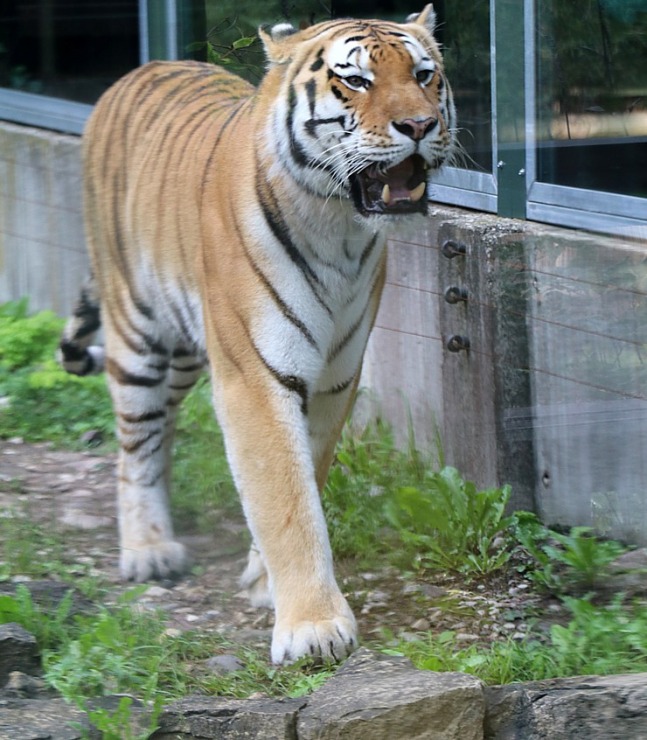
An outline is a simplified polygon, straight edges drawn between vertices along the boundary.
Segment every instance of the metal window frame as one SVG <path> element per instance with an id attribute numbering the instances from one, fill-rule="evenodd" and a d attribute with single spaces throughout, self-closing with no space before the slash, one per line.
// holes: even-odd
<path id="1" fill-rule="evenodd" d="M 81 134 L 86 122 L 94 106 L 42 95 L 0 88 L 0 120 L 53 130 L 65 133 Z"/>

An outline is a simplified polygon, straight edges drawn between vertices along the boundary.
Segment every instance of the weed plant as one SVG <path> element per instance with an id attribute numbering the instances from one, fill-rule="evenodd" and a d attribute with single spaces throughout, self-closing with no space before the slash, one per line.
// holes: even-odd
<path id="1" fill-rule="evenodd" d="M 542 525 L 534 514 L 527 512 L 518 512 L 515 518 L 515 536 L 534 561 L 534 566 L 528 571 L 528 577 L 539 587 L 546 591 L 558 594 L 577 592 L 584 593 L 595 588 L 600 579 L 605 577 L 609 565 L 627 549 L 618 542 L 611 540 L 600 540 L 590 527 L 574 527 L 567 533 L 559 533 Z"/>
<path id="2" fill-rule="evenodd" d="M 230 514 L 240 512 L 240 503 L 227 463 L 222 434 L 216 422 L 211 400 L 210 384 L 206 375 L 198 381 L 181 406 L 177 423 L 176 442 L 174 451 L 171 506 L 174 520 L 180 530 L 184 528 L 196 528 L 201 531 L 211 531 L 220 520 L 224 511 Z"/>
<path id="3" fill-rule="evenodd" d="M 387 513 L 387 504 L 393 490 L 402 485 L 416 485 L 424 476 L 424 465 L 419 454 L 400 450 L 396 447 L 391 431 L 383 422 L 378 421 L 360 432 L 345 428 L 322 497 L 322 502 L 328 525 L 332 548 L 337 558 L 351 558 L 369 562 L 379 553 L 392 550 L 399 545 L 399 538 L 390 525 Z"/>
<path id="4" fill-rule="evenodd" d="M 71 557 L 62 533 L 50 527 L 44 527 L 30 519 L 30 507 L 25 500 L 12 510 L 0 510 L 0 582 L 7 581 L 16 576 L 38 579 L 49 578 L 71 584 L 88 598 L 95 598 L 102 593 L 105 585 L 94 573 L 90 562 L 81 563 Z"/>
<path id="5" fill-rule="evenodd" d="M 426 470 L 419 486 L 399 486 L 387 504 L 387 514 L 390 522 L 399 533 L 403 543 L 416 553 L 415 562 L 419 568 L 427 570 L 442 570 L 469 575 L 485 575 L 504 567 L 512 552 L 504 538 L 514 521 L 514 517 L 504 515 L 510 495 L 510 486 L 479 491 L 474 484 L 463 479 L 455 468 L 445 467 L 439 472 Z"/>

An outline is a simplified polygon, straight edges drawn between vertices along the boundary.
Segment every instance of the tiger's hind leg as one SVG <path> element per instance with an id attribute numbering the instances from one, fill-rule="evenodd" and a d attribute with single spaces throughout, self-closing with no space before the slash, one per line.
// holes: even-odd
<path id="1" fill-rule="evenodd" d="M 161 340 L 154 339 L 154 325 L 148 316 L 139 313 L 136 324 L 131 318 L 126 331 L 110 320 L 106 319 L 106 369 L 117 420 L 119 446 L 118 473 L 118 515 L 120 538 L 120 569 L 123 579 L 140 581 L 182 572 L 187 562 L 184 546 L 175 540 L 169 509 L 170 458 L 177 406 L 202 371 L 203 364 L 185 351 L 175 351 Z"/>
<path id="2" fill-rule="evenodd" d="M 242 588 L 246 590 L 251 606 L 273 608 L 273 600 L 271 595 L 267 570 L 259 549 L 255 543 L 252 543 L 248 556 L 248 560 L 247 565 L 240 579 L 240 584 Z"/>

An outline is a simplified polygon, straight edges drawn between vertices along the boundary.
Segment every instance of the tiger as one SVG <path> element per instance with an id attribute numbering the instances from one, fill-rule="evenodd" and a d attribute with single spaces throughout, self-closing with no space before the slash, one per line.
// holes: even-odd
<path id="1" fill-rule="evenodd" d="M 268 64 L 258 88 L 219 66 L 195 61 L 153 61 L 130 72 L 100 96 L 83 134 L 84 217 L 91 275 L 63 332 L 58 352 L 65 370 L 82 375 L 105 370 L 116 417 L 118 443 L 117 490 L 121 577 L 138 582 L 183 572 L 188 562 L 184 546 L 175 538 L 169 511 L 170 455 L 179 403 L 206 369 L 210 373 L 213 404 L 253 544 L 241 582 L 254 604 L 274 608 L 270 660 L 279 665 L 310 656 L 319 661 L 341 661 L 359 645 L 356 619 L 335 578 L 331 548 L 320 496 L 357 389 L 364 353 L 385 282 L 387 234 L 428 213 L 428 178 L 450 159 L 455 143 L 455 108 L 437 40 L 435 10 L 429 5 L 403 22 L 335 18 L 298 30 L 286 23 L 258 29 Z M 92 343 L 102 324 L 103 347 Z"/>

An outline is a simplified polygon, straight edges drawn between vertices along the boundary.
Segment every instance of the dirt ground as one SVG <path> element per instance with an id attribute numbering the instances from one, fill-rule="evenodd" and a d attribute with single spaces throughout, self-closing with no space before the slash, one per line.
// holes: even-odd
<path id="1" fill-rule="evenodd" d="M 56 531 L 64 537 L 66 562 L 82 564 L 107 581 L 114 596 L 126 588 L 119 580 L 115 491 L 115 455 L 54 450 L 49 444 L 28 444 L 18 439 L 0 441 L 0 516 L 25 516 L 48 531 Z M 523 637 L 526 629 L 525 616 L 540 603 L 527 584 L 512 568 L 505 575 L 471 586 L 441 576 L 433 581 L 418 580 L 385 564 L 367 572 L 358 572 L 355 563 L 337 563 L 340 584 L 357 616 L 363 643 L 384 642 L 391 636 L 409 637 L 429 631 L 454 630 L 460 644 L 487 643 L 504 636 Z M 192 629 L 216 630 L 236 642 L 270 646 L 272 619 L 270 611 L 250 608 L 245 593 L 240 591 L 237 581 L 244 568 L 248 543 L 244 520 L 230 516 L 221 519 L 213 532 L 179 531 L 178 536 L 191 553 L 194 569 L 181 579 L 153 582 L 139 600 L 143 607 L 162 608 L 168 615 L 169 629 L 185 630 Z M 0 554 L 11 544 L 0 542 Z"/>

